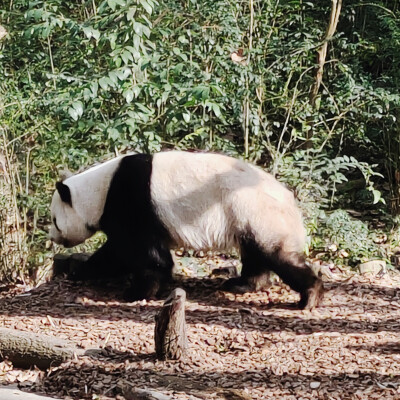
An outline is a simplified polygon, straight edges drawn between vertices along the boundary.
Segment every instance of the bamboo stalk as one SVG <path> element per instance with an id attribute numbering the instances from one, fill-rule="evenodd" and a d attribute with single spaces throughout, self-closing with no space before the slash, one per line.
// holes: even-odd
<path id="1" fill-rule="evenodd" d="M 321 84 L 322 83 L 324 68 L 326 61 L 329 40 L 331 40 L 336 30 L 342 6 L 342 0 L 331 0 L 331 10 L 329 22 L 325 35 L 321 44 L 317 51 L 317 66 L 315 72 L 314 82 L 310 89 L 309 102 L 313 110 L 315 111 L 319 108 L 317 102 L 318 95 Z M 306 134 L 305 148 L 312 148 L 311 140 L 313 136 L 313 130 L 314 126 L 313 119 L 311 116 L 308 123 L 309 129 Z"/>
<path id="2" fill-rule="evenodd" d="M 6 280 L 11 281 L 18 277 L 23 277 L 22 273 L 27 261 L 26 237 L 27 233 L 22 227 L 21 220 L 17 201 L 19 173 L 15 163 L 11 162 L 12 150 L 8 145 L 6 134 L 3 129 L 0 141 L 1 146 L 0 151 L 0 161 L 1 165 L 0 176 L 0 280 Z"/>
<path id="3" fill-rule="evenodd" d="M 317 67 L 314 82 L 312 87 L 310 91 L 310 102 L 311 106 L 315 109 L 316 105 L 316 101 L 321 84 L 322 80 L 324 67 L 326 60 L 328 45 L 328 43 L 332 38 L 336 30 L 338 22 L 342 4 L 342 0 L 332 0 L 332 4 L 329 24 L 326 31 L 324 39 L 322 44 L 317 51 Z"/>
<path id="4" fill-rule="evenodd" d="M 53 76 L 53 81 L 54 89 L 56 89 L 55 71 L 54 65 L 52 52 L 51 47 L 50 37 L 48 35 L 47 39 L 49 54 L 50 61 L 52 74 Z"/>

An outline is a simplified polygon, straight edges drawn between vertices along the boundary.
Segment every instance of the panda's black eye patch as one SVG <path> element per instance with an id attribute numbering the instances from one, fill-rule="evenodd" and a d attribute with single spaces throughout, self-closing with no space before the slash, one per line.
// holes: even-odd
<path id="1" fill-rule="evenodd" d="M 57 230 L 57 231 L 61 232 L 61 231 L 58 226 L 56 220 L 56 218 L 53 218 L 53 223 L 55 227 Z"/>

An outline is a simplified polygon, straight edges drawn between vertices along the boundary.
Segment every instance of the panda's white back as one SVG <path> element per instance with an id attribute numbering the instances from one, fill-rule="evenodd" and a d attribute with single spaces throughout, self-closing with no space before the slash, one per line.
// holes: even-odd
<path id="1" fill-rule="evenodd" d="M 262 243 L 269 249 L 284 245 L 287 251 L 299 252 L 303 250 L 305 237 L 301 216 L 291 192 L 270 175 L 259 169 L 242 161 L 222 155 L 206 153 L 192 153 L 172 151 L 154 154 L 151 184 L 151 195 L 157 213 L 177 245 L 197 249 L 229 249 L 238 245 L 239 237 L 246 233 L 254 235 L 257 242 Z"/>

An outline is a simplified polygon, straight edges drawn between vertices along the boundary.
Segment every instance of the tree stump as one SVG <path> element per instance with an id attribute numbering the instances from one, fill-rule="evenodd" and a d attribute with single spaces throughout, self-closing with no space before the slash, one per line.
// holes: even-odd
<path id="1" fill-rule="evenodd" d="M 187 350 L 188 344 L 187 339 L 185 315 L 185 306 L 186 292 L 180 288 L 174 289 L 166 300 L 159 314 L 155 318 L 156 322 L 155 327 L 155 346 L 157 358 L 163 360 L 177 360 L 184 356 Z"/>

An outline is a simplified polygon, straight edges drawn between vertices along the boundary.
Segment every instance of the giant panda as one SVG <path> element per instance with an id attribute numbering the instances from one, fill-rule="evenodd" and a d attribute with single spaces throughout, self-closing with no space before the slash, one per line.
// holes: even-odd
<path id="1" fill-rule="evenodd" d="M 77 280 L 96 275 L 96 270 L 122 268 L 133 276 L 126 297 L 131 301 L 150 297 L 156 294 L 162 284 L 169 280 L 172 274 L 173 262 L 170 251 L 171 247 L 183 247 L 198 250 L 229 250 L 235 248 L 239 250 L 243 266 L 241 276 L 226 281 L 221 289 L 241 293 L 259 288 L 269 270 L 274 271 L 283 281 L 300 294 L 299 308 L 310 309 L 317 306 L 323 292 L 323 284 L 306 264 L 303 254 L 305 235 L 301 214 L 292 193 L 271 175 L 248 163 L 220 154 L 177 151 L 165 151 L 153 155 L 141 154 L 129 154 L 118 157 L 77 174 L 57 183 L 51 206 L 52 222 L 50 234 L 52 240 L 69 248 L 83 242 L 97 231 L 102 230 L 107 236 L 107 242 L 95 252 L 77 273 Z"/>

